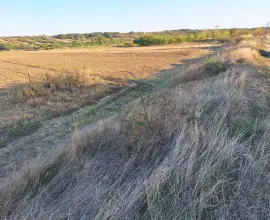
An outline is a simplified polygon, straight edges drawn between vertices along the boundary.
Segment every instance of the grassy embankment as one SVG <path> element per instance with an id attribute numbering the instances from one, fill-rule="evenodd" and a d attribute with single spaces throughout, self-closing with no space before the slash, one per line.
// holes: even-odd
<path id="1" fill-rule="evenodd" d="M 147 94 L 140 93 L 138 99 L 126 107 L 115 117 L 99 121 L 95 128 L 83 133 L 77 132 L 71 138 L 65 149 L 49 163 L 36 166 L 25 171 L 23 175 L 1 187 L 0 211 L 2 218 L 44 219 L 48 218 L 59 219 L 175 219 L 268 219 L 270 206 L 269 171 L 270 164 L 269 149 L 269 112 L 270 104 L 269 61 L 256 50 L 249 46 L 228 48 L 216 56 L 190 64 L 187 71 L 175 73 L 166 83 L 166 88 Z"/>

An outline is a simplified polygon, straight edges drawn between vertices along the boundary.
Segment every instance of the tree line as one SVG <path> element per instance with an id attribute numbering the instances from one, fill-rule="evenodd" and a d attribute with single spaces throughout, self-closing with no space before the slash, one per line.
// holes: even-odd
<path id="1" fill-rule="evenodd" d="M 204 41 L 209 39 L 221 41 L 230 40 L 243 37 L 245 35 L 252 35 L 255 37 L 266 35 L 270 28 L 242 29 L 219 29 L 217 28 L 213 30 L 188 30 L 186 29 L 144 33 L 145 32 L 131 32 L 127 33 L 113 32 L 99 32 L 79 34 L 77 33 L 63 34 L 52 36 L 36 36 L 20 37 L 2 38 L 4 41 L 0 45 L 0 51 L 21 50 L 46 50 L 60 48 L 89 47 L 99 45 L 107 45 L 132 47 L 133 46 L 163 45 L 167 44 L 189 42 L 200 41 Z"/>

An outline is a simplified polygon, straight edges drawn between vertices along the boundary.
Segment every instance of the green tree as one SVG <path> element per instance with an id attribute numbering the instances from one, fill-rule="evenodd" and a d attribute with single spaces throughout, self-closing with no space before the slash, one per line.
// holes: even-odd
<path id="1" fill-rule="evenodd" d="M 196 36 L 192 33 L 189 33 L 187 36 L 187 40 L 189 43 L 194 41 L 195 37 Z"/>
<path id="2" fill-rule="evenodd" d="M 103 35 L 105 38 L 112 38 L 113 36 L 113 34 L 109 32 L 104 32 Z"/>
<path id="3" fill-rule="evenodd" d="M 198 40 L 206 40 L 209 36 L 208 32 L 206 31 L 200 31 L 202 32 L 197 32 L 199 33 L 195 34 L 195 39 Z"/>
<path id="4" fill-rule="evenodd" d="M 230 38 L 233 39 L 233 38 L 237 37 L 237 29 L 231 29 L 230 32 Z"/>
<path id="5" fill-rule="evenodd" d="M 12 45 L 10 44 L 8 44 L 0 43 L 0 51 L 10 51 L 12 49 Z"/>

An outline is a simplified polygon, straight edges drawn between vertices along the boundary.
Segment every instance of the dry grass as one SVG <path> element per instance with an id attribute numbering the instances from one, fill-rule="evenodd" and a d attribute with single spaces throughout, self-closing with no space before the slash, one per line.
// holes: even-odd
<path id="1" fill-rule="evenodd" d="M 240 42 L 238 46 L 229 46 L 224 48 L 218 52 L 217 56 L 208 57 L 200 62 L 196 62 L 190 65 L 187 70 L 187 73 L 183 74 L 179 74 L 175 76 L 171 84 L 176 85 L 180 83 L 185 83 L 212 77 L 217 75 L 222 72 L 226 71 L 230 66 L 237 64 L 241 64 L 245 65 L 248 64 L 259 69 L 264 71 L 265 73 L 269 73 L 270 62 L 269 61 L 269 40 L 270 39 L 266 38 L 260 41 L 251 39 L 244 41 Z M 256 43 L 256 47 L 252 46 Z"/>
<path id="2" fill-rule="evenodd" d="M 55 159 L 48 163 L 30 168 L 23 176 L 11 181 L 0 189 L 0 212 L 3 219 L 141 219 L 270 219 L 270 205 L 269 170 L 270 166 L 269 135 L 269 100 L 270 84 L 268 78 L 254 68 L 232 63 L 228 69 L 217 68 L 219 74 L 211 74 L 211 77 L 195 79 L 145 98 L 147 102 L 142 103 L 142 99 L 135 100 L 133 109 L 125 109 L 116 117 L 98 123 L 94 128 L 87 131 L 74 133 L 66 147 Z M 203 72 L 210 67 L 202 65 Z M 214 68 L 221 66 L 214 63 Z"/>
<path id="3" fill-rule="evenodd" d="M 223 49 L 220 53 L 219 51 L 217 56 L 211 56 L 199 62 L 196 62 L 188 66 L 186 73 L 176 75 L 170 83 L 173 85 L 176 85 L 180 83 L 186 83 L 209 78 L 214 77 L 223 72 L 224 72 L 236 64 L 241 64 L 246 66 L 242 68 L 248 68 L 247 65 L 257 68 L 258 71 L 262 71 L 268 74 L 270 65 L 269 59 L 265 55 L 265 58 L 262 53 L 269 53 L 265 50 L 261 50 L 248 46 L 243 46 L 241 45 L 237 47 L 233 46 Z"/>
<path id="4" fill-rule="evenodd" d="M 139 48 L 108 48 L 88 50 L 84 49 L 80 50 L 61 50 L 30 52 L 26 52 L 18 51 L 14 52 L 0 53 L 0 130 L 0 136 L 2 130 L 15 123 L 18 123 L 23 120 L 28 120 L 46 118 L 51 115 L 57 115 L 77 109 L 87 104 L 95 104 L 103 97 L 116 92 L 130 79 L 146 77 L 154 73 L 164 69 L 170 68 L 172 63 L 180 63 L 187 59 L 195 58 L 210 52 L 202 47 L 211 46 L 206 44 L 196 45 L 191 44 L 189 45 L 180 45 L 159 47 Z"/>
<path id="5" fill-rule="evenodd" d="M 238 47 L 227 50 L 217 56 L 191 64 L 185 72 L 177 72 L 169 88 L 146 95 L 141 94 L 139 98 L 117 115 L 101 121 L 87 129 L 77 131 L 71 136 L 68 145 L 53 158 L 39 165 L 33 164 L 21 175 L 16 176 L 0 186 L 0 219 L 9 219 L 138 219 L 188 219 L 270 219 L 270 190 L 269 185 L 270 151 L 269 116 L 270 108 L 270 84 L 269 77 L 260 71 L 263 58 L 251 48 Z M 41 83 L 54 92 L 63 89 L 75 89 L 84 85 L 83 80 L 69 75 L 63 75 L 59 78 L 50 77 Z"/>
<path id="6" fill-rule="evenodd" d="M 228 53 L 229 59 L 230 57 L 231 62 L 236 63 L 249 63 L 253 65 L 261 66 L 265 65 L 269 65 L 269 61 L 265 58 L 259 53 L 258 49 L 253 48 L 249 47 L 241 47 L 239 48 L 235 48 L 229 51 Z"/>
<path id="7" fill-rule="evenodd" d="M 187 70 L 188 71 L 183 74 L 178 74 L 178 75 L 174 77 L 173 81 L 171 83 L 172 85 L 176 85 L 180 83 L 186 83 L 201 80 L 208 78 L 210 78 L 216 76 L 221 73 L 226 71 L 229 67 L 230 65 L 228 61 L 223 61 L 225 60 L 218 59 L 215 57 L 210 57 L 205 60 L 191 64 L 187 69 Z"/>
<path id="8" fill-rule="evenodd" d="M 79 50 L 77 49 L 28 52 L 24 52 L 18 51 L 14 52 L 2 53 L 0 55 L 1 66 L 0 85 L 1 88 L 15 84 L 28 83 L 28 73 L 31 75 L 34 81 L 42 80 L 47 73 L 51 75 L 57 75 L 61 73 L 77 71 L 92 75 L 99 75 L 103 77 L 108 77 L 115 80 L 120 79 L 125 80 L 131 77 L 128 73 L 130 73 L 139 77 L 145 77 L 161 70 L 170 68 L 172 63 L 181 63 L 185 59 L 193 58 L 207 53 L 207 51 L 202 48 L 212 46 L 205 44 L 195 45 L 181 45 L 157 47 L 137 48 L 109 48 L 89 50 L 83 49 Z"/>
<path id="9" fill-rule="evenodd" d="M 259 38 L 253 38 L 244 40 L 240 42 L 238 47 L 233 49 L 232 50 L 230 55 L 233 61 L 241 60 L 257 66 L 264 66 L 269 67 L 270 63 L 267 58 L 269 58 L 270 42 L 270 35 L 269 35 Z"/>

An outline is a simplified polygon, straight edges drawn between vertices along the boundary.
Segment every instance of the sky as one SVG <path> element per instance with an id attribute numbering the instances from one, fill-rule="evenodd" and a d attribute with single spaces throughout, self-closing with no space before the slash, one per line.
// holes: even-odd
<path id="1" fill-rule="evenodd" d="M 77 0 L 0 0 L 0 36 L 47 35 L 53 35 L 63 33 L 85 33 L 101 31 L 104 32 L 109 31 L 121 32 L 138 31 L 157 31 L 177 29 L 206 29 L 213 28 L 218 25 L 220 28 L 257 27 L 265 26 L 267 22 L 270 22 L 270 0 L 162 0 Z"/>

